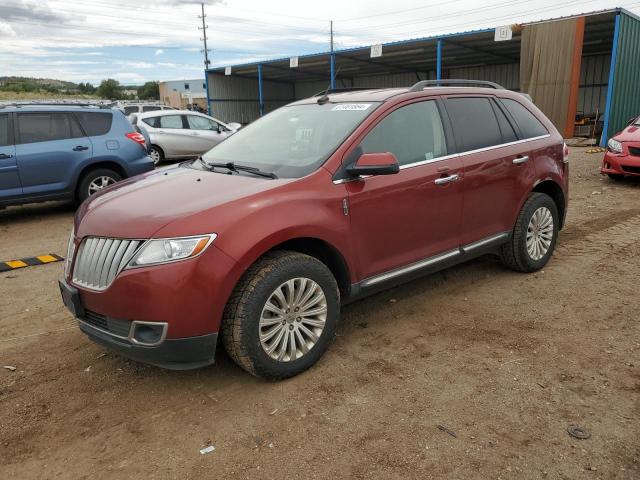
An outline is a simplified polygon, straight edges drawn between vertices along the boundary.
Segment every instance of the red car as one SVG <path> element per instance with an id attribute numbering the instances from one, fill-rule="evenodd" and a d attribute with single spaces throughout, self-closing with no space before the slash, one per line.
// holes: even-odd
<path id="1" fill-rule="evenodd" d="M 631 121 L 625 129 L 614 136 L 607 142 L 607 150 L 603 159 L 603 164 L 600 172 L 607 175 L 614 180 L 619 180 L 623 178 L 627 175 L 634 176 L 640 175 L 640 116 Z"/>
<path id="2" fill-rule="evenodd" d="M 78 320 L 80 329 L 93 340 L 125 356 L 165 368 L 184 369 L 212 364 L 219 335 L 230 356 L 246 371 L 269 380 L 290 377 L 310 367 L 322 356 L 335 334 L 342 304 L 483 254 L 498 254 L 507 267 L 526 273 L 541 269 L 549 260 L 565 218 L 568 180 L 567 149 L 553 124 L 523 95 L 491 85 L 470 88 L 464 81 L 422 81 L 410 88 L 336 92 L 332 90 L 273 111 L 213 148 L 202 158 L 118 183 L 85 202 L 77 212 L 69 244 L 65 278 L 59 282 L 64 302 Z"/>

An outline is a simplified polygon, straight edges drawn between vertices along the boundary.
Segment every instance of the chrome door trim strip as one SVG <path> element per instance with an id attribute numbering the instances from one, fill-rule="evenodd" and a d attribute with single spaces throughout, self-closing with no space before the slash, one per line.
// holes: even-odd
<path id="1" fill-rule="evenodd" d="M 504 240 L 508 238 L 511 232 L 502 232 L 497 234 L 496 234 L 466 245 L 461 247 L 464 253 L 470 252 L 474 250 L 492 243 L 497 241 Z"/>
<path id="2" fill-rule="evenodd" d="M 461 255 L 460 249 L 456 249 L 413 263 L 406 266 L 396 269 L 368 278 L 361 283 L 362 287 L 368 287 L 385 281 L 435 264 L 453 257 Z"/>
<path id="3" fill-rule="evenodd" d="M 524 139 L 514 141 L 482 148 L 448 155 L 428 160 L 420 161 L 399 166 L 400 170 L 417 167 L 428 164 L 447 160 L 492 150 L 500 148 L 529 142 L 551 137 L 550 133 L 540 136 Z M 333 184 L 339 184 L 362 180 L 371 177 L 371 175 L 363 176 L 333 180 Z"/>

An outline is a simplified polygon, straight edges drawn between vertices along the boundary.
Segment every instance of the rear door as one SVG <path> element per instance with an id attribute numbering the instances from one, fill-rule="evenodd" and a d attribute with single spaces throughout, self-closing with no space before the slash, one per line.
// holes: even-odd
<path id="1" fill-rule="evenodd" d="M 0 200 L 7 199 L 18 196 L 22 193 L 15 152 L 15 147 L 13 139 L 13 134 L 11 122 L 11 114 L 3 113 L 0 116 Z"/>
<path id="2" fill-rule="evenodd" d="M 194 148 L 198 148 L 198 153 L 204 153 L 212 148 L 227 137 L 228 133 L 224 127 L 213 120 L 203 116 L 190 114 L 185 115 L 190 132 L 189 134 L 193 142 Z"/>
<path id="3" fill-rule="evenodd" d="M 400 163 L 400 172 L 393 175 L 373 176 L 345 183 L 348 195 L 353 247 L 357 257 L 359 278 L 377 282 L 378 275 L 442 254 L 457 255 L 462 204 L 461 162 L 452 152 L 437 100 L 423 100 L 403 105 L 389 113 L 364 136 L 359 145 L 363 153 L 392 152 Z"/>
<path id="4" fill-rule="evenodd" d="M 66 112 L 26 112 L 16 114 L 17 122 L 16 157 L 24 195 L 31 195 L 57 193 L 71 191 L 74 186 L 74 180 L 79 166 L 90 161 L 92 157 L 92 145 L 88 137 L 83 132 L 73 114 Z"/>
<path id="5" fill-rule="evenodd" d="M 464 186 L 464 206 L 462 214 L 461 240 L 462 246 L 500 234 L 511 232 L 523 192 L 532 182 L 534 171 L 513 126 L 492 96 L 451 96 L 446 99 L 445 105 L 452 122 L 459 154 L 463 164 Z"/>

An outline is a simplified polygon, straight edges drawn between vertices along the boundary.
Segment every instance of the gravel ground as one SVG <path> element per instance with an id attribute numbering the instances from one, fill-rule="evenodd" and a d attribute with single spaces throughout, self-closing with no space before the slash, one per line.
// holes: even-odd
<path id="1" fill-rule="evenodd" d="M 613 182 L 597 174 L 601 155 L 575 148 L 571 155 L 571 202 L 566 228 L 561 234 L 555 256 L 544 270 L 527 276 L 503 269 L 494 258 L 487 257 L 382 293 L 344 308 L 337 339 L 317 366 L 302 375 L 280 383 L 267 383 L 243 373 L 219 350 L 215 366 L 188 372 L 169 372 L 127 361 L 88 341 L 62 306 L 55 280 L 62 275 L 62 262 L 0 274 L 0 365 L 16 366 L 16 371 L 0 368 L 0 478 L 122 479 L 291 478 L 622 479 L 640 479 L 640 326 L 638 319 L 640 272 L 640 181 Z M 71 206 L 51 203 L 0 210 L 0 260 L 50 253 L 64 255 L 73 212 Z M 590 439 L 579 440 L 566 433 L 569 425 L 579 425 L 590 433 Z M 216 449 L 205 456 L 198 451 L 209 444 Z"/>

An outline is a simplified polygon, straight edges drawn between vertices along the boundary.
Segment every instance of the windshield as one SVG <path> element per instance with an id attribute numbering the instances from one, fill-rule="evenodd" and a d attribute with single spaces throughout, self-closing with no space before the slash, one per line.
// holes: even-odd
<path id="1" fill-rule="evenodd" d="M 279 178 L 299 178 L 312 172 L 322 165 L 341 143 L 379 104 L 378 103 L 328 103 L 323 105 L 313 104 L 282 107 L 237 132 L 216 146 L 202 157 L 205 161 L 211 163 L 225 163 L 230 162 L 258 168 L 263 171 L 275 173 Z"/>

